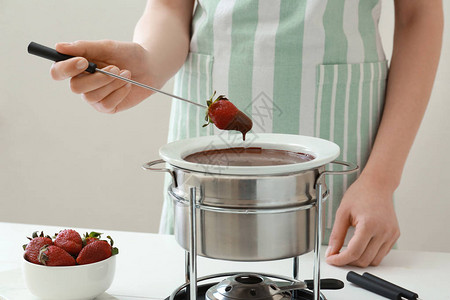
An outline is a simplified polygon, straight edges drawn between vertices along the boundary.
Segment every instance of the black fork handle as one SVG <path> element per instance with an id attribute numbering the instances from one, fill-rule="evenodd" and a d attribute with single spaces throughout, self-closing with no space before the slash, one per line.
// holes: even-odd
<path id="1" fill-rule="evenodd" d="M 43 58 L 57 62 L 66 60 L 75 57 L 73 56 L 67 55 L 56 51 L 56 50 L 40 44 L 34 42 L 30 42 L 27 49 L 29 53 Z M 89 62 L 89 66 L 88 67 L 85 71 L 89 72 L 90 73 L 94 73 L 96 70 L 97 66 L 95 63 Z"/>

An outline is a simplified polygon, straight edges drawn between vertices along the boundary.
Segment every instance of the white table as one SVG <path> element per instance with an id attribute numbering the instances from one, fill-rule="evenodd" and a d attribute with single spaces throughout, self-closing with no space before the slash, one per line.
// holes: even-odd
<path id="1" fill-rule="evenodd" d="M 176 242 L 172 236 L 144 233 L 116 231 L 98 229 L 72 228 L 82 233 L 93 230 L 111 235 L 120 251 L 118 256 L 115 279 L 109 290 L 97 299 L 110 299 L 123 300 L 164 299 L 184 282 L 184 262 L 185 252 Z M 421 298 L 427 300 L 450 300 L 450 253 L 416 252 L 392 250 L 380 266 L 363 269 L 350 267 L 340 268 L 321 263 L 321 278 L 333 277 L 345 281 L 345 288 L 341 290 L 328 290 L 322 291 L 329 300 L 347 300 L 351 299 L 380 300 L 384 298 L 355 286 L 345 280 L 348 271 L 353 270 L 358 273 L 369 272 L 418 293 Z M 33 231 L 41 230 L 50 235 L 67 227 L 5 223 L 0 223 L 0 300 L 18 300 L 37 299 L 28 292 L 22 277 L 21 268 L 23 251 L 21 246 L 27 242 L 26 236 L 30 236 Z M 242 263 L 198 258 L 198 276 L 225 272 L 240 271 L 261 272 L 279 275 L 292 276 L 292 259 L 259 263 Z M 313 252 L 300 257 L 300 279 L 312 279 L 313 263 Z"/>

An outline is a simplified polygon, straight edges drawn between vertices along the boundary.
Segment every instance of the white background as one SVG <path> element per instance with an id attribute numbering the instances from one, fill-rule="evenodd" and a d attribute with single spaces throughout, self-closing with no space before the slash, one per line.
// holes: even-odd
<path id="1" fill-rule="evenodd" d="M 34 1 L 0 0 L 0 221 L 42 224 L 62 226 L 157 232 L 162 204 L 164 174 L 142 171 L 141 164 L 158 158 L 158 148 L 166 143 L 171 99 L 157 94 L 133 109 L 114 115 L 100 114 L 84 102 L 81 97 L 70 92 L 67 81 L 55 82 L 49 76 L 50 62 L 27 54 L 26 47 L 31 40 L 53 47 L 56 42 L 83 39 L 106 39 L 131 40 L 135 24 L 145 5 L 145 0 L 125 1 L 121 0 L 75 1 L 60 0 Z M 446 24 L 441 62 L 430 104 L 406 165 L 401 184 L 396 194 L 396 204 L 402 235 L 398 243 L 399 249 L 408 249 L 450 252 L 450 205 L 448 187 L 450 180 L 450 112 L 449 31 L 450 27 Z M 383 12 L 380 27 L 388 58 L 392 49 L 393 15 L 393 0 L 383 0 Z M 171 92 L 173 84 L 171 80 L 164 89 Z M 450 17 L 448 4 L 444 15 Z"/>

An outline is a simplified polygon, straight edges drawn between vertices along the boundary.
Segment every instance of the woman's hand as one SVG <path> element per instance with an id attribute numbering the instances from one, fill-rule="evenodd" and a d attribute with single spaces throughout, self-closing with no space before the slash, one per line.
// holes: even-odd
<path id="1" fill-rule="evenodd" d="M 133 42 L 123 42 L 107 40 L 99 41 L 79 41 L 72 43 L 60 43 L 56 45 L 56 51 L 77 57 L 68 60 L 55 63 L 51 70 L 52 77 L 56 80 L 71 78 L 71 88 L 73 92 L 81 94 L 85 100 L 100 112 L 113 113 L 127 109 L 136 105 L 152 94 L 153 92 L 100 73 L 89 74 L 83 71 L 89 66 L 87 60 L 96 63 L 99 68 L 103 68 L 108 71 L 160 89 L 179 69 L 183 64 L 188 54 L 190 41 L 190 27 L 194 4 L 194 0 L 148 0 L 146 7 L 136 26 L 134 35 Z"/>
<path id="2" fill-rule="evenodd" d="M 326 256 L 327 263 L 338 266 L 351 265 L 362 267 L 373 266 L 379 265 L 383 258 L 388 254 L 400 235 L 399 227 L 393 204 L 393 193 L 390 189 L 376 183 L 363 175 L 352 184 L 345 194 L 337 211 L 334 226 L 330 238 Z M 350 226 L 355 227 L 355 231 L 346 249 L 339 253 L 343 245 L 347 231 Z"/>
<path id="3" fill-rule="evenodd" d="M 68 60 L 59 62 L 54 64 L 51 69 L 51 74 L 54 80 L 62 80 L 71 78 L 70 82 L 71 90 L 77 94 L 81 94 L 84 99 L 98 111 L 108 113 L 114 113 L 131 107 L 137 104 L 149 96 L 151 92 L 139 87 L 134 86 L 121 80 L 99 73 L 92 74 L 84 72 L 88 65 L 88 60 L 97 64 L 98 67 L 118 75 L 155 86 L 160 87 L 162 84 L 156 81 L 156 76 L 152 75 L 150 71 L 151 62 L 149 60 L 147 51 L 136 43 L 105 40 L 101 41 L 79 41 L 72 43 L 60 43 L 56 45 L 56 51 L 77 57 Z"/>

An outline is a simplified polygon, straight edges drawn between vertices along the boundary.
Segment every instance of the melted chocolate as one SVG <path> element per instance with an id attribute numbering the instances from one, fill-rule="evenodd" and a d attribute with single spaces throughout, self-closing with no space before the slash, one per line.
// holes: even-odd
<path id="1" fill-rule="evenodd" d="M 269 149 L 263 149 L 259 147 L 250 147 L 246 148 L 242 147 L 236 147 L 234 148 L 207 150 L 191 154 L 185 157 L 184 160 L 195 163 L 213 165 L 238 166 L 268 166 L 292 164 L 301 163 L 313 160 L 315 157 L 309 154 L 283 150 Z"/>
<path id="2" fill-rule="evenodd" d="M 241 111 L 238 111 L 238 112 L 231 122 L 228 125 L 225 129 L 226 130 L 234 130 L 239 131 L 241 132 L 243 136 L 243 140 L 245 141 L 245 137 L 247 132 L 251 130 L 253 124 L 251 119 Z"/>

